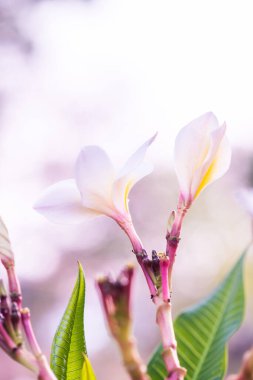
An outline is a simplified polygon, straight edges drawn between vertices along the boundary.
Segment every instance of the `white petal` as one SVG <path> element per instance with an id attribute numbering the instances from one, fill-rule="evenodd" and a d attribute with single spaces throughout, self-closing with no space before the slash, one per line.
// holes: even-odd
<path id="1" fill-rule="evenodd" d="M 148 148 L 152 143 L 156 139 L 157 133 L 148 140 L 132 155 L 130 157 L 125 164 L 118 174 L 116 179 L 114 182 L 112 190 L 112 195 L 113 201 L 115 208 L 121 212 L 128 212 L 128 197 L 129 193 L 134 185 L 140 180 L 147 175 L 153 171 L 153 165 L 149 163 L 143 162 L 146 152 Z"/>
<path id="2" fill-rule="evenodd" d="M 125 212 L 129 213 L 128 206 L 128 197 L 129 193 L 134 185 L 141 179 L 153 171 L 153 165 L 148 163 L 143 162 L 146 152 L 148 148 L 152 143 L 156 139 L 157 133 L 153 136 L 137 149 L 134 154 L 132 154 L 118 174 L 113 184 L 112 195 L 114 205 L 116 209 L 123 213 Z"/>
<path id="3" fill-rule="evenodd" d="M 51 221 L 57 223 L 62 223 L 73 224 L 80 223 L 87 219 L 98 215 L 98 214 L 82 206 L 81 201 L 81 196 L 79 191 L 74 180 L 72 179 L 61 181 L 47 188 L 41 195 L 35 204 L 34 207 L 37 211 L 43 215 Z"/>
<path id="4" fill-rule="evenodd" d="M 194 120 L 183 128 L 180 131 L 176 139 L 174 152 L 175 168 L 177 175 L 181 192 L 188 197 L 193 176 L 196 171 L 204 162 L 209 152 L 210 146 L 210 132 L 219 127 L 217 119 L 213 113 L 209 112 Z"/>
<path id="5" fill-rule="evenodd" d="M 210 147 L 208 155 L 203 163 L 202 167 L 197 170 L 194 177 L 191 190 L 194 197 L 198 195 L 205 187 L 213 182 L 217 179 L 224 175 L 228 169 L 230 165 L 231 159 L 231 148 L 228 140 L 225 135 L 226 127 L 225 123 L 221 127 L 213 131 L 210 136 Z"/>
<path id="6" fill-rule="evenodd" d="M 151 173 L 153 170 L 153 164 L 145 162 L 139 165 L 136 170 L 123 177 L 119 178 L 114 182 L 112 194 L 113 194 L 113 201 L 115 206 L 119 211 L 124 212 L 128 212 L 128 196 L 133 186 L 144 177 Z"/>
<path id="7" fill-rule="evenodd" d="M 147 162 L 142 162 L 131 174 L 130 172 L 128 177 L 129 179 L 132 183 L 134 185 L 138 182 L 143 178 L 149 174 L 153 171 L 154 167 L 153 163 Z"/>
<path id="8" fill-rule="evenodd" d="M 120 171 L 117 176 L 117 179 L 126 176 L 137 169 L 137 167 L 141 164 L 144 159 L 146 152 L 148 148 L 152 143 L 155 139 L 157 135 L 157 133 L 154 135 L 148 140 L 132 154 Z"/>
<path id="9" fill-rule="evenodd" d="M 111 190 L 114 177 L 114 169 L 110 160 L 106 153 L 100 148 L 96 146 L 87 146 L 82 149 L 77 159 L 75 170 L 76 170 L 76 182 L 82 196 L 82 204 L 87 207 L 96 210 L 100 210 L 100 206 L 106 206 L 107 203 L 111 204 Z"/>
<path id="10" fill-rule="evenodd" d="M 82 199 L 81 201 L 84 208 L 88 208 L 89 210 L 99 214 L 103 214 L 108 216 L 112 216 L 113 213 L 114 215 L 114 207 L 112 199 L 112 188 L 110 188 L 110 192 L 107 193 L 109 194 L 102 193 L 104 194 L 99 194 L 99 192 L 96 193 L 87 189 L 82 194 Z"/>
<path id="11" fill-rule="evenodd" d="M 252 188 L 250 189 L 240 189 L 236 195 L 238 200 L 248 213 L 253 217 L 253 190 Z"/>

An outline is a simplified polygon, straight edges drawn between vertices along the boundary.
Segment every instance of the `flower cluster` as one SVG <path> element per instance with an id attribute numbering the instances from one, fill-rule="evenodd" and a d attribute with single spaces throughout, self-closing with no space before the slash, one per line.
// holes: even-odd
<path id="1" fill-rule="evenodd" d="M 129 237 L 134 252 L 144 274 L 153 302 L 157 306 L 156 320 L 161 332 L 163 348 L 163 358 L 168 374 L 167 380 L 183 380 L 186 374 L 185 368 L 181 367 L 177 353 L 171 310 L 171 293 L 172 271 L 180 238 L 182 223 L 187 211 L 202 191 L 207 186 L 226 173 L 229 167 L 231 158 L 231 150 L 227 139 L 225 135 L 226 125 L 219 126 L 217 119 L 212 113 L 206 113 L 185 126 L 179 133 L 176 139 L 174 152 L 176 172 L 179 184 L 179 197 L 176 209 L 170 214 L 166 237 L 167 244 L 165 252 L 159 253 L 153 250 L 150 259 L 134 227 L 128 205 L 130 191 L 137 182 L 152 171 L 152 165 L 145 163 L 144 159 L 148 148 L 155 139 L 155 135 L 144 143 L 128 160 L 120 171 L 116 172 L 107 154 L 100 148 L 96 146 L 87 146 L 82 149 L 76 161 L 74 179 L 65 180 L 57 183 L 46 190 L 35 204 L 35 208 L 42 214 L 52 221 L 57 222 L 79 223 L 88 218 L 103 215 L 113 218 Z M 111 332 L 121 347 L 125 363 L 132 378 L 145 380 L 149 379 L 129 335 L 129 329 L 131 325 L 131 316 L 129 304 L 133 270 L 129 267 L 124 269 L 115 281 L 108 277 L 101 278 L 98 282 L 104 309 Z M 133 353 L 129 360 L 129 352 Z"/>
<path id="2" fill-rule="evenodd" d="M 155 139 L 156 134 L 141 146 L 130 157 L 120 171 L 116 172 L 106 152 L 98 146 L 87 146 L 82 149 L 78 156 L 75 166 L 75 175 L 74 179 L 63 180 L 51 186 L 43 192 L 33 207 L 51 221 L 58 223 L 80 223 L 89 218 L 104 215 L 112 218 L 124 228 L 132 221 L 128 205 L 130 191 L 137 182 L 152 171 L 152 165 L 144 161 L 146 151 Z M 175 168 L 177 175 L 180 189 L 179 208 L 189 208 L 192 203 L 199 195 L 204 188 L 223 175 L 229 167 L 231 156 L 231 150 L 227 139 L 225 135 L 226 125 L 219 126 L 217 119 L 212 113 L 206 113 L 185 126 L 179 133 L 176 140 L 174 153 L 175 161 Z"/>

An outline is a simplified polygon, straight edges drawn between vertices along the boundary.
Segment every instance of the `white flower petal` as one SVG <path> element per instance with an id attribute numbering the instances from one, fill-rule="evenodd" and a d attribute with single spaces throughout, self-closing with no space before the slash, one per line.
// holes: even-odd
<path id="1" fill-rule="evenodd" d="M 153 169 L 153 165 L 149 163 L 143 162 L 146 152 L 148 148 L 152 143 L 156 139 L 157 133 L 148 140 L 132 155 L 130 157 L 125 164 L 118 174 L 113 184 L 112 191 L 112 195 L 113 201 L 115 208 L 121 212 L 129 212 L 128 207 L 128 197 L 129 193 L 134 185 L 145 176 L 149 174 Z"/>
<path id="2" fill-rule="evenodd" d="M 231 159 L 231 150 L 230 145 L 228 140 L 225 136 L 226 127 L 225 123 L 221 127 L 213 131 L 210 136 L 210 147 L 209 152 L 201 168 L 196 172 L 193 180 L 192 185 L 191 191 L 194 198 L 198 196 L 201 191 L 208 185 L 225 174 L 228 169 L 230 165 Z"/>
<path id="3" fill-rule="evenodd" d="M 244 208 L 250 215 L 252 218 L 253 216 L 253 189 L 251 188 L 247 189 L 241 189 L 237 192 L 236 196 L 238 200 Z"/>
<path id="4" fill-rule="evenodd" d="M 134 186 L 137 182 L 138 182 L 143 178 L 149 174 L 153 171 L 154 167 L 153 163 L 147 162 L 142 162 L 134 171 L 127 176 Z"/>
<path id="5" fill-rule="evenodd" d="M 148 148 L 153 142 L 155 139 L 157 135 L 157 133 L 156 133 L 132 154 L 125 164 L 119 172 L 117 176 L 117 179 L 121 178 L 126 176 L 132 172 L 134 172 L 144 159 L 146 152 Z"/>
<path id="6" fill-rule="evenodd" d="M 176 139 L 174 152 L 175 168 L 178 179 L 181 192 L 187 197 L 189 193 L 194 174 L 203 163 L 209 153 L 210 145 L 210 132 L 219 127 L 217 119 L 213 113 L 209 112 L 194 120 L 183 128 L 180 131 Z"/>
<path id="7" fill-rule="evenodd" d="M 82 206 L 81 201 L 81 196 L 79 191 L 74 180 L 72 179 L 61 181 L 49 187 L 44 191 L 35 204 L 34 207 L 37 211 L 43 215 L 51 221 L 56 223 L 71 224 L 80 223 L 89 218 L 99 215 L 99 214 Z"/>
<path id="8" fill-rule="evenodd" d="M 75 170 L 76 172 L 76 182 L 82 196 L 82 204 L 86 207 L 96 210 L 99 210 L 107 204 L 111 204 L 111 190 L 114 177 L 114 169 L 110 160 L 104 150 L 96 146 L 87 146 L 82 149 L 77 159 Z"/>
<path id="9" fill-rule="evenodd" d="M 114 207 L 111 194 L 112 194 L 112 191 L 110 187 L 110 193 L 107 194 L 109 195 L 103 194 L 99 194 L 99 192 L 96 193 L 91 191 L 87 189 L 83 192 L 81 201 L 84 208 L 87 208 L 92 211 L 96 213 L 103 214 L 111 217 L 114 212 L 115 207 Z"/>
<path id="10" fill-rule="evenodd" d="M 119 178 L 114 182 L 113 187 L 112 193 L 113 197 L 113 201 L 116 208 L 122 212 L 128 212 L 128 196 L 131 190 L 136 183 L 149 174 L 153 171 L 153 164 L 145 162 L 140 164 L 136 169 L 136 170 L 123 177 Z"/>

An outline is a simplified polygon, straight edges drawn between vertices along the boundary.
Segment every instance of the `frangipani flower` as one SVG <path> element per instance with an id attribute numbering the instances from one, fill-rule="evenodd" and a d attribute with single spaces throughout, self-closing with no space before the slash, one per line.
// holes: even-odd
<path id="1" fill-rule="evenodd" d="M 58 223 L 79 223 L 89 218 L 101 215 L 105 215 L 115 219 L 121 226 L 131 221 L 128 205 L 128 196 L 130 191 L 137 182 L 152 171 L 152 165 L 143 162 L 147 149 L 157 135 L 155 135 L 141 146 L 128 160 L 119 172 L 116 172 L 109 158 L 104 150 L 97 146 L 87 146 L 82 149 L 77 159 L 75 167 L 75 178 L 61 181 L 49 187 L 40 197 L 34 206 L 36 210 L 52 221 Z"/>
<path id="2" fill-rule="evenodd" d="M 180 188 L 180 201 L 185 208 L 189 207 L 205 187 L 226 173 L 229 167 L 231 159 L 231 149 L 228 141 L 225 135 L 226 125 L 219 126 L 217 119 L 213 113 L 209 112 L 192 121 L 180 131 L 176 139 L 174 155 L 175 159 L 175 166 Z"/>
<path id="3" fill-rule="evenodd" d="M 243 188 L 245 189 L 241 189 L 237 192 L 236 196 L 241 205 L 244 207 L 245 211 L 247 211 L 251 217 L 252 219 L 253 217 L 253 188 Z"/>

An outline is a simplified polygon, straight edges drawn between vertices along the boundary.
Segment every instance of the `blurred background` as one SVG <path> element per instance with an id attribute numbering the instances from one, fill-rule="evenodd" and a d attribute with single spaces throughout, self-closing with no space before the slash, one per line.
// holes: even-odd
<path id="1" fill-rule="evenodd" d="M 154 172 L 135 187 L 130 196 L 130 207 L 136 227 L 148 251 L 165 249 L 166 222 L 170 211 L 176 207 L 178 189 L 173 167 L 173 147 L 175 138 L 180 128 L 204 112 L 213 111 L 221 123 L 226 120 L 233 151 L 232 165 L 228 174 L 205 191 L 196 202 L 186 218 L 174 273 L 174 315 L 208 294 L 228 271 L 252 237 L 250 218 L 237 202 L 235 195 L 240 187 L 253 185 L 253 124 L 252 101 L 253 87 L 252 22 L 251 1 L 221 1 L 115 0 L 0 0 L 0 213 L 9 228 L 24 296 L 24 304 L 31 308 L 34 327 L 42 348 L 49 357 L 52 339 L 70 296 L 77 272 L 77 259 L 81 261 L 86 272 L 87 289 L 85 321 L 88 352 L 98 378 L 102 380 L 120 379 L 127 380 L 117 349 L 107 331 L 94 282 L 95 274 L 113 272 L 117 275 L 123 264 L 133 260 L 130 245 L 123 233 L 111 220 L 100 218 L 78 226 L 53 225 L 33 210 L 33 203 L 44 188 L 53 183 L 73 176 L 74 163 L 80 148 L 88 144 L 97 144 L 107 150 L 115 164 L 120 167 L 132 152 L 156 131 L 160 133 L 148 153 L 148 159 L 156 164 Z M 159 342 L 159 334 L 154 323 L 155 315 L 142 275 L 137 268 L 133 301 L 134 325 L 141 353 L 146 360 Z M 247 258 L 246 273 L 247 306 L 245 322 L 241 330 L 231 341 L 230 371 L 235 370 L 243 352 L 253 344 L 252 311 L 253 259 L 251 251 Z M 27 371 L 0 353 L 0 380 L 23 380 L 33 378 Z"/>

